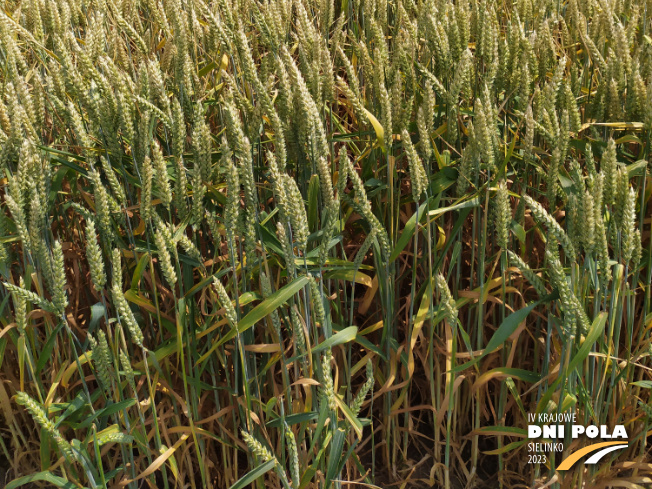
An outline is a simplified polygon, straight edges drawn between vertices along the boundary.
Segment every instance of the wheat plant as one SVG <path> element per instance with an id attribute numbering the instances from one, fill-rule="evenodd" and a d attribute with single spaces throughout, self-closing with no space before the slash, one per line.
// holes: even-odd
<path id="1" fill-rule="evenodd" d="M 0 486 L 87 488 L 289 488 L 394 487 L 648 487 L 652 482 L 652 457 L 646 440 L 652 425 L 652 271 L 650 149 L 652 109 L 652 2 L 648 0 L 341 0 L 1 0 L 0 13 Z M 589 441 L 566 437 L 563 453 L 549 453 L 545 463 L 528 463 L 527 414 L 573 412 L 583 424 L 626 425 L 629 446 L 594 464 L 558 471 L 559 462 Z"/>

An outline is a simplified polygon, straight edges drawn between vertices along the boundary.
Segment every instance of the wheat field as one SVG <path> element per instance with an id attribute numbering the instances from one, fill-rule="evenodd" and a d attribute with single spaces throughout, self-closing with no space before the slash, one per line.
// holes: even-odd
<path id="1" fill-rule="evenodd" d="M 1 0 L 0 5 L 0 487 L 285 489 L 398 488 L 643 488 L 652 485 L 652 456 L 647 441 L 652 425 L 652 242 L 651 238 L 652 0 Z M 561 461 L 592 440 L 565 435 L 563 449 L 533 461 L 528 438 L 529 415 L 572 413 L 581 425 L 625 426 L 628 445 L 596 463 L 558 470 Z"/>

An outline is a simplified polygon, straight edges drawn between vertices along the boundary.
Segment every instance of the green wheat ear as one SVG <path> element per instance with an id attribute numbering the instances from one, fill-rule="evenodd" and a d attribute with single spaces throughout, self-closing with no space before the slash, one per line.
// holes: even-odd
<path id="1" fill-rule="evenodd" d="M 495 197 L 494 212 L 494 227 L 496 234 L 497 243 L 501 249 L 507 249 L 509 237 L 512 214 L 510 204 L 509 195 L 506 183 L 503 179 L 499 184 Z"/>
<path id="2" fill-rule="evenodd" d="M 333 359 L 332 351 L 329 348 L 322 356 L 322 361 L 321 365 L 323 378 L 322 391 L 322 395 L 331 411 L 336 411 L 338 406 L 335 392 L 334 381 L 332 376 L 331 363 Z"/>
<path id="3" fill-rule="evenodd" d="M 137 392 L 136 388 L 135 377 L 132 365 L 130 359 L 124 351 L 120 350 L 119 356 L 120 358 L 120 363 L 127 381 L 133 392 L 134 396 L 137 396 Z"/>
<path id="4" fill-rule="evenodd" d="M 237 322 L 237 316 L 236 311 L 228 294 L 224 286 L 221 281 L 214 277 L 213 283 L 217 292 L 220 304 L 225 310 L 225 315 L 232 325 L 236 326 Z"/>
<path id="5" fill-rule="evenodd" d="M 177 281 L 177 276 L 172 261 L 166 241 L 160 229 L 154 233 L 154 239 L 158 252 L 158 257 L 160 261 L 160 265 L 164 276 L 169 285 L 174 286 Z"/>
<path id="6" fill-rule="evenodd" d="M 264 463 L 273 460 L 278 463 L 272 453 L 250 434 L 243 430 L 242 430 L 241 434 L 250 451 Z"/>
<path id="7" fill-rule="evenodd" d="M 94 220 L 88 218 L 86 230 L 86 243 L 87 241 L 86 255 L 89 265 L 91 276 L 91 280 L 96 291 L 100 291 L 103 290 L 107 280 L 104 267 L 102 252 L 97 240 L 97 233 Z"/>
<path id="8" fill-rule="evenodd" d="M 28 395 L 23 392 L 19 392 L 16 396 L 16 402 L 21 405 L 23 405 L 30 414 L 36 423 L 47 432 L 49 436 L 53 439 L 67 460 L 71 461 L 75 460 L 75 455 L 69 442 L 65 440 L 55 425 L 48 417 L 44 409 Z"/>
<path id="9" fill-rule="evenodd" d="M 358 393 L 355 397 L 351 406 L 351 409 L 356 417 L 360 412 L 363 404 L 369 392 L 372 392 L 375 380 L 374 378 L 373 365 L 371 361 L 372 360 L 368 360 L 366 366 L 366 380 Z"/>
<path id="10" fill-rule="evenodd" d="M 444 312 L 447 319 L 450 323 L 452 325 L 456 323 L 459 313 L 454 299 L 451 293 L 445 278 L 441 273 L 440 273 L 435 276 L 435 286 L 440 295 L 440 302 L 443 307 Z"/>
<path id="11" fill-rule="evenodd" d="M 107 393 L 111 394 L 112 390 L 113 367 L 112 369 L 112 354 L 109 348 L 105 333 L 103 331 L 99 331 L 96 339 L 89 335 L 89 342 L 91 345 L 92 357 L 98 379 L 101 385 Z"/>
<path id="12" fill-rule="evenodd" d="M 47 300 L 42 298 L 37 294 L 22 287 L 17 286 L 9 283 L 3 282 L 4 287 L 9 291 L 13 293 L 18 297 L 26 302 L 30 302 L 35 305 L 47 311 L 54 312 L 57 310 L 56 306 L 51 302 Z"/>
<path id="13" fill-rule="evenodd" d="M 408 156 L 412 188 L 412 194 L 415 202 L 419 202 L 421 197 L 425 193 L 427 186 L 427 177 L 421 159 L 418 155 L 411 141 L 408 131 L 404 129 L 401 135 L 402 141 Z"/>
<path id="14" fill-rule="evenodd" d="M 27 325 L 27 301 L 25 297 L 14 292 L 13 297 L 16 324 L 18 331 L 21 336 L 24 335 Z M 24 288 L 24 281 L 21 276 L 20 281 L 21 288 L 25 289 Z"/>

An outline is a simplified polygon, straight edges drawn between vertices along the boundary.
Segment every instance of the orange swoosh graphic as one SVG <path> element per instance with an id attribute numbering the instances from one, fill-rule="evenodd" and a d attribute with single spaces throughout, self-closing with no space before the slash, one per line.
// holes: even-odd
<path id="1" fill-rule="evenodd" d="M 559 466 L 556 470 L 569 470 L 579 459 L 588 454 L 598 450 L 605 447 L 622 444 L 626 444 L 624 441 L 614 441 L 610 442 L 604 442 L 590 445 L 579 450 L 575 452 L 566 458 Z"/>

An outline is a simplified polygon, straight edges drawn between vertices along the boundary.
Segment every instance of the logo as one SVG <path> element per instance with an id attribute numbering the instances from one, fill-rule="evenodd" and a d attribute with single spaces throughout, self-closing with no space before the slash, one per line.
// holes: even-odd
<path id="1" fill-rule="evenodd" d="M 581 448 L 568 455 L 556 469 L 562 471 L 569 470 L 583 457 L 590 455 L 583 463 L 588 465 L 597 463 L 605 456 L 610 453 L 628 447 L 628 436 L 624 425 L 615 425 L 612 431 L 607 425 L 583 425 L 577 423 L 576 413 L 549 414 L 545 413 L 535 414 L 529 413 L 528 418 L 528 436 L 530 440 L 541 438 L 551 441 L 544 443 L 538 443 L 532 442 L 528 443 L 528 447 L 530 463 L 546 463 L 545 452 L 564 452 L 564 441 L 568 435 L 574 440 L 583 437 L 590 439 L 599 438 L 601 441 Z"/>

